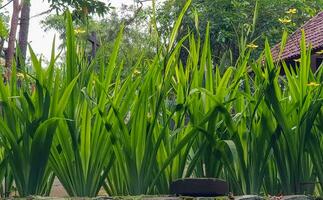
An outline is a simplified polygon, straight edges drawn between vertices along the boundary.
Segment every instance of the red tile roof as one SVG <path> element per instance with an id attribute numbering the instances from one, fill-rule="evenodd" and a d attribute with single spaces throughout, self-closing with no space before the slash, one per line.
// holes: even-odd
<path id="1" fill-rule="evenodd" d="M 280 50 L 280 44 L 275 45 L 272 49 L 272 54 L 275 61 L 279 60 L 277 59 L 284 60 L 289 59 L 296 58 L 300 56 L 300 43 L 302 32 L 303 29 L 305 32 L 306 40 L 307 44 L 311 44 L 312 46 L 312 50 L 319 50 L 323 49 L 323 12 L 321 12 L 307 22 L 301 27 L 288 37 L 283 53 L 282 53 L 280 58 L 278 58 Z"/>

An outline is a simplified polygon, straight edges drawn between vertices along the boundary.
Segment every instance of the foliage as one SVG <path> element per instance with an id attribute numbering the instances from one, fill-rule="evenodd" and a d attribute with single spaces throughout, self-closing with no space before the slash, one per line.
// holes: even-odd
<path id="1" fill-rule="evenodd" d="M 8 22 L 7 16 L 5 12 L 1 12 L 0 15 L 0 38 L 2 38 L 7 37 L 8 33 L 7 26 L 7 20 Z M 0 0 L 0 6 L 4 3 L 2 2 L 4 1 Z"/>
<path id="2" fill-rule="evenodd" d="M 14 66 L 10 81 L 8 82 L 3 79 L 0 80 L 1 108 L 1 120 L 0 124 L 1 136 L 1 144 L 4 148 L 5 153 L 5 157 L 12 171 L 16 186 L 20 195 L 25 196 L 38 194 L 42 195 L 49 194 L 52 182 L 54 177 L 51 170 L 47 167 L 47 163 L 50 152 L 52 140 L 59 120 L 60 113 L 65 109 L 66 103 L 66 99 L 68 99 L 72 89 L 76 83 L 76 79 L 64 90 L 59 89 L 59 76 L 54 76 L 54 70 L 55 56 L 52 57 L 51 63 L 47 69 L 42 69 L 41 61 L 36 58 L 31 49 L 32 63 L 36 74 L 35 78 L 27 73 L 21 73 L 17 74 Z"/>
<path id="3" fill-rule="evenodd" d="M 252 58 L 253 48 L 240 48 L 247 45 L 247 39 L 242 35 L 239 42 L 240 53 L 235 66 L 226 66 L 222 69 L 214 65 L 212 50 L 212 23 L 206 24 L 205 30 L 199 29 L 199 33 L 192 31 L 184 35 L 182 25 L 190 11 L 191 1 L 187 1 L 180 11 L 172 29 L 158 45 L 152 55 L 146 54 L 130 59 L 137 64 L 125 66 L 127 57 L 121 54 L 125 27 L 121 26 L 113 44 L 102 45 L 95 57 L 89 61 L 86 44 L 74 29 L 71 16 L 68 12 L 65 17 L 66 54 L 64 63 L 58 66 L 54 50 L 48 68 L 42 68 L 41 60 L 30 50 L 35 76 L 26 72 L 16 73 L 14 67 L 10 81 L 0 83 L 0 142 L 2 149 L 0 158 L 7 161 L 21 197 L 33 194 L 47 194 L 55 174 L 70 196 L 95 197 L 102 187 L 111 195 L 167 194 L 170 183 L 177 178 L 188 177 L 217 177 L 227 180 L 234 194 L 264 193 L 269 194 L 322 194 L 323 183 L 322 86 L 323 75 L 322 66 L 315 74 L 310 67 L 310 49 L 306 46 L 304 34 L 301 43 L 301 61 L 295 68 L 282 63 L 274 63 L 271 55 L 269 42 L 265 41 L 265 49 L 257 60 Z M 286 42 L 286 33 L 282 39 Z M 187 56 L 182 58 L 184 50 Z"/>
<path id="4" fill-rule="evenodd" d="M 3 38 L 7 37 L 8 35 L 8 31 L 6 27 L 5 23 L 2 17 L 0 19 L 0 37 Z"/>
<path id="5" fill-rule="evenodd" d="M 137 9 L 132 6 L 124 6 L 118 10 L 112 10 L 108 17 L 98 20 L 92 18 L 88 18 L 88 23 L 85 25 L 77 21 L 72 21 L 75 28 L 76 36 L 76 40 L 83 41 L 83 47 L 90 56 L 92 47 L 89 41 L 87 41 L 91 33 L 95 33 L 99 43 L 106 49 L 106 54 L 109 54 L 114 49 L 114 42 L 117 37 L 119 28 L 124 24 L 123 37 L 118 56 L 118 62 L 124 61 L 124 67 L 123 76 L 129 73 L 131 69 L 136 63 L 139 57 L 144 56 L 147 58 L 152 58 L 156 52 L 157 43 L 155 41 L 158 39 L 152 35 L 150 30 L 143 29 L 143 27 L 148 27 L 150 22 L 148 15 L 151 9 L 142 9 L 144 8 Z M 57 31 L 63 41 L 61 47 L 64 48 L 65 46 L 66 31 L 65 26 L 65 19 L 64 15 L 49 15 L 42 23 L 46 31 L 51 29 Z M 145 70 L 143 68 L 139 70 Z"/>
<path id="6" fill-rule="evenodd" d="M 118 45 L 116 45 L 114 57 L 110 58 L 110 63 L 108 68 L 104 69 L 104 65 L 100 65 L 101 76 L 97 76 L 95 73 L 91 73 L 95 64 L 94 62 L 87 67 L 87 60 L 84 60 L 76 51 L 74 31 L 72 24 L 71 15 L 67 12 L 67 29 L 66 33 L 67 39 L 67 48 L 66 63 L 63 70 L 65 75 L 62 83 L 65 87 L 72 83 L 75 77 L 80 76 L 78 86 L 73 90 L 70 98 L 66 101 L 68 108 L 64 111 L 63 116 L 69 120 L 60 122 L 56 133 L 50 158 L 50 164 L 56 175 L 67 191 L 70 196 L 82 196 L 93 197 L 97 195 L 106 177 L 113 160 L 112 144 L 109 132 L 105 128 L 106 125 L 101 118 L 100 114 L 104 108 L 108 100 L 107 91 L 104 89 L 93 87 L 103 83 L 106 89 L 110 84 L 115 64 L 115 59 L 118 49 Z M 120 36 L 117 42 L 120 42 Z M 107 73 L 107 77 L 103 76 Z M 79 68 L 74 67 L 79 65 Z"/>
<path id="7" fill-rule="evenodd" d="M 0 15 L 0 66 L 4 66 L 4 62 L 3 64 L 1 57 L 2 59 L 4 56 L 3 47 L 4 43 L 7 38 L 9 34 L 9 33 L 8 29 L 7 24 L 9 20 L 8 16 L 6 12 L 1 12 Z M 2 0 L 0 0 L 0 7 L 2 4 Z M 2 70 L 2 68 L 0 71 L 1 75 Z"/>
<path id="8" fill-rule="evenodd" d="M 244 0 L 194 0 L 191 7 L 183 21 L 182 29 L 179 34 L 183 36 L 189 32 L 198 29 L 197 33 L 204 37 L 207 24 L 210 21 L 210 34 L 212 51 L 214 60 L 219 62 L 222 56 L 228 49 L 232 51 L 235 61 L 240 54 L 238 40 L 241 32 L 247 32 L 251 27 L 254 31 L 253 34 L 248 35 L 248 39 L 247 44 L 256 41 L 260 51 L 255 51 L 257 56 L 264 48 L 263 44 L 267 37 L 271 46 L 279 41 L 283 31 L 293 32 L 311 17 L 315 15 L 321 8 L 323 4 L 322 0 L 315 1 L 283 0 L 263 0 L 259 1 L 255 0 L 250 1 Z M 170 30 L 171 24 L 173 24 L 181 8 L 185 2 L 184 0 L 170 0 L 165 2 L 159 7 L 157 15 L 160 33 L 162 35 Z M 291 21 L 287 23 L 280 22 L 279 19 L 290 19 Z M 260 10 L 254 19 L 254 9 Z M 197 21 L 194 13 L 198 13 L 199 16 Z M 290 10 L 295 9 L 295 13 Z M 258 8 L 255 7 L 258 2 Z"/>
<path id="9" fill-rule="evenodd" d="M 92 1 L 94 0 L 47 0 L 50 4 L 51 9 L 54 10 L 58 13 L 61 11 L 65 11 L 65 10 L 69 9 L 72 11 L 74 18 L 82 21 L 89 15 L 97 15 L 101 16 L 105 15 L 109 11 L 111 7 L 111 3 L 106 3 L 98 0 Z"/>

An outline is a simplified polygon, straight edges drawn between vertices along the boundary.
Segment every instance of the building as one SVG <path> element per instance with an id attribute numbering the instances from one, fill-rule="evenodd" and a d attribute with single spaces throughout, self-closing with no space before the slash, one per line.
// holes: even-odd
<path id="1" fill-rule="evenodd" d="M 311 65 L 313 71 L 316 71 L 323 62 L 323 12 L 321 12 L 307 22 L 301 27 L 288 37 L 285 47 L 280 57 L 279 56 L 280 48 L 280 44 L 275 45 L 272 49 L 272 53 L 274 61 L 285 61 L 289 65 L 295 66 L 296 62 L 300 57 L 300 43 L 302 35 L 302 29 L 305 33 L 307 45 L 311 44 L 312 48 Z"/>

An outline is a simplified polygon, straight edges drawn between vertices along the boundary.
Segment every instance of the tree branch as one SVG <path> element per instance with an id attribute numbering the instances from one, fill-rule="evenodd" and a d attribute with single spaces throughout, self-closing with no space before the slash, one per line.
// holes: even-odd
<path id="1" fill-rule="evenodd" d="M 5 8 L 7 6 L 12 2 L 14 1 L 12 0 L 9 1 L 4 5 L 1 7 L 0 8 L 1 9 Z"/>
<path id="2" fill-rule="evenodd" d="M 130 18 L 124 21 L 124 25 L 127 26 L 131 24 L 136 18 L 142 9 L 143 7 L 143 3 L 140 1 L 139 0 L 140 6 L 136 11 L 135 11 L 133 16 Z"/>
<path id="3" fill-rule="evenodd" d="M 38 14 L 31 16 L 30 19 L 33 18 L 38 17 L 42 15 L 47 14 L 54 10 L 54 8 L 51 8 L 47 10 Z"/>

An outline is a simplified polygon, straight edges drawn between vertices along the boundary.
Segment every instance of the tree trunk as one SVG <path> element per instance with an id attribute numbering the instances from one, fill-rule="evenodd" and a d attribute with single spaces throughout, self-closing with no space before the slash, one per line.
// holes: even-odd
<path id="1" fill-rule="evenodd" d="M 0 56 L 1 58 L 1 54 L 3 50 L 3 47 L 5 40 L 4 38 L 0 38 Z"/>
<path id="2" fill-rule="evenodd" d="M 20 2 L 19 0 L 13 0 L 13 10 L 11 22 L 9 37 L 8 46 L 6 53 L 6 67 L 8 72 L 10 72 L 10 70 L 12 66 L 14 57 L 15 49 L 16 36 L 19 19 L 19 14 L 21 9 Z M 6 78 L 10 78 L 8 76 L 10 73 L 8 73 Z"/>
<path id="3" fill-rule="evenodd" d="M 22 4 L 21 14 L 20 21 L 19 40 L 18 44 L 20 49 L 21 57 L 19 57 L 18 62 L 18 68 L 20 68 L 24 66 L 25 64 L 27 48 L 28 40 L 29 27 L 30 11 L 30 0 L 24 0 Z"/>

